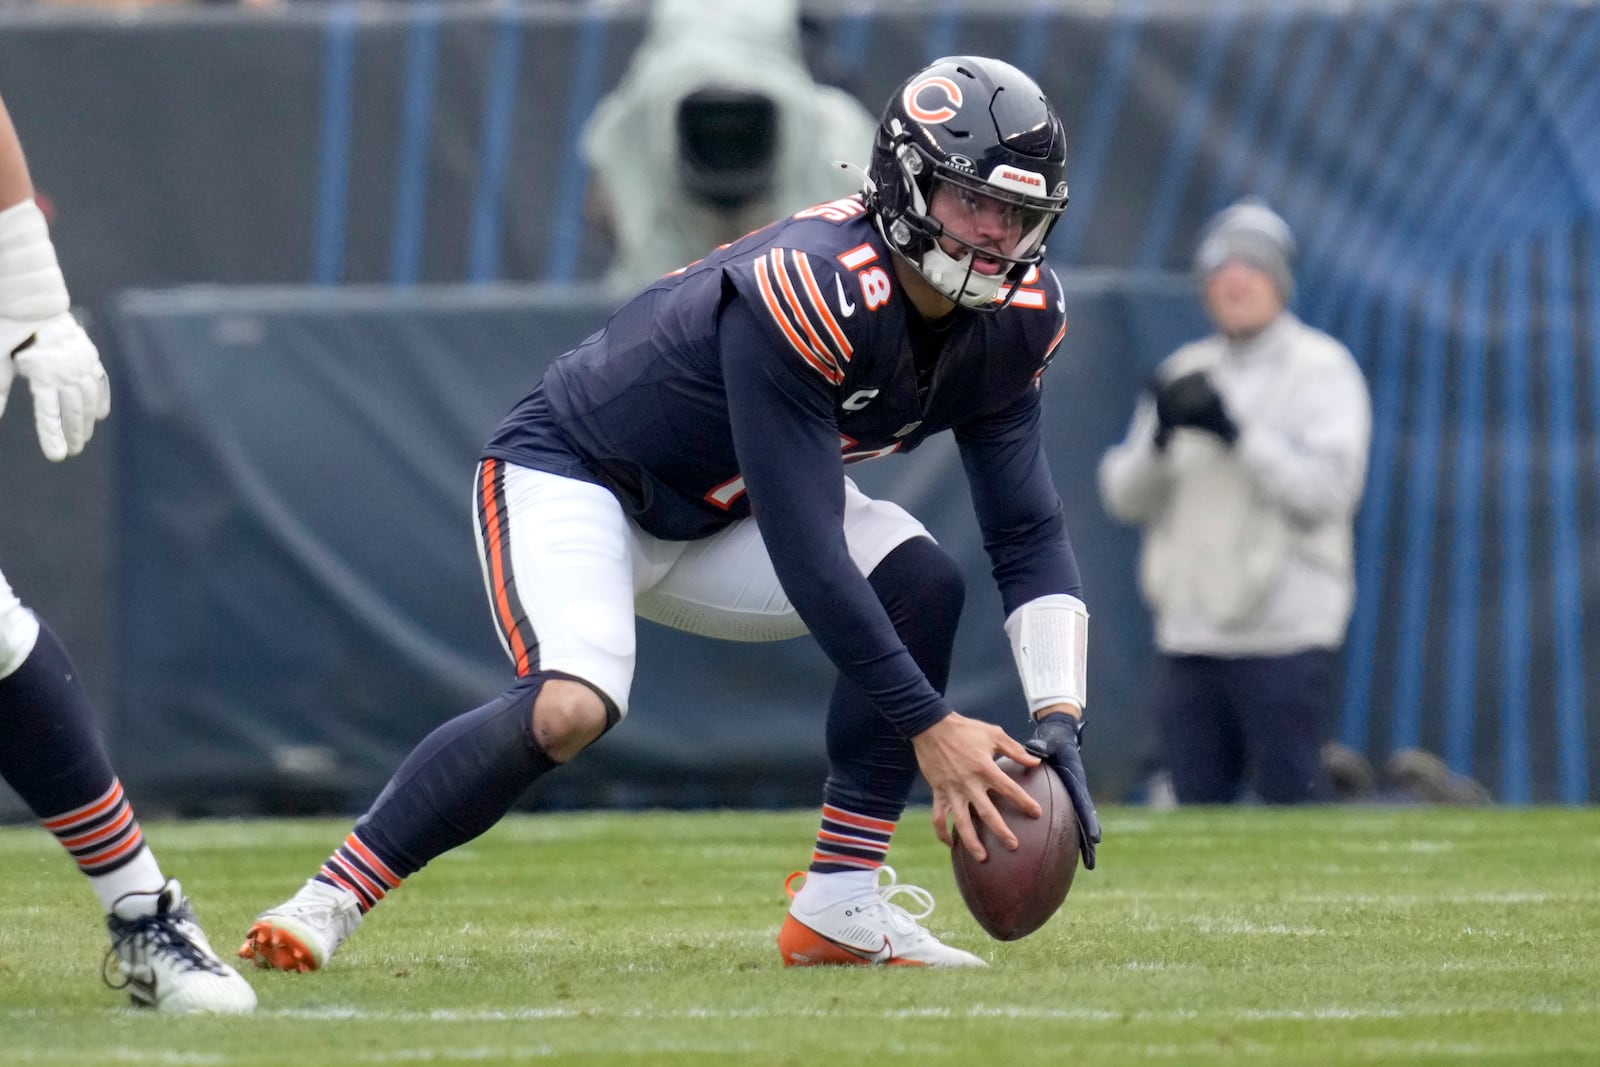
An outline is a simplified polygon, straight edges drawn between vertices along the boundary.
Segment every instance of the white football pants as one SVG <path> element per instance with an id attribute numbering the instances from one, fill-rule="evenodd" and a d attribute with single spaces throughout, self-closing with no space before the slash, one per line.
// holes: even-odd
<path id="1" fill-rule="evenodd" d="M 608 696 L 625 715 L 636 661 L 635 616 L 680 630 L 721 639 L 758 642 L 793 638 L 809 632 L 780 586 L 754 520 L 744 519 L 702 540 L 664 541 L 648 534 L 627 518 L 614 494 L 601 486 L 495 460 L 480 464 L 474 498 L 476 535 L 486 587 L 500 640 L 520 675 L 532 670 L 556 671 L 583 679 Z M 905 540 L 930 536 L 922 523 L 894 503 L 870 499 L 846 478 L 844 531 L 852 560 L 865 576 Z"/>
<path id="2" fill-rule="evenodd" d="M 0 573 L 0 678 L 4 678 L 15 672 L 26 660 L 35 646 L 39 632 L 39 624 L 33 613 L 21 604 L 4 577 Z"/>

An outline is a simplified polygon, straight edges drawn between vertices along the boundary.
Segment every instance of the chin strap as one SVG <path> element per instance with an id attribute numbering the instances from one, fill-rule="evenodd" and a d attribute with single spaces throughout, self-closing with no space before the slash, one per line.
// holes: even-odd
<path id="1" fill-rule="evenodd" d="M 923 256 L 920 268 L 923 275 L 932 285 L 949 298 L 968 308 L 982 308 L 992 303 L 999 294 L 1006 278 L 1006 274 L 982 275 L 972 270 L 974 254 L 970 252 L 960 260 L 951 256 L 935 243 Z"/>

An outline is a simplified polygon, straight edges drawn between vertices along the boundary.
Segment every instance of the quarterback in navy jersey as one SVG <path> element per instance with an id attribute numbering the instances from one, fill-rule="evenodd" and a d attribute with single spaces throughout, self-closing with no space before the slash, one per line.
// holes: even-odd
<path id="1" fill-rule="evenodd" d="M 949 57 L 914 74 L 887 103 L 863 193 L 801 211 L 721 248 L 646 288 L 581 345 L 557 359 L 489 439 L 473 491 L 486 590 L 517 681 L 497 700 L 448 722 L 423 741 L 342 845 L 295 897 L 257 919 L 240 953 L 270 967 L 317 969 L 385 893 L 429 860 L 493 826 L 535 778 L 571 758 L 626 716 L 633 674 L 635 617 L 729 640 L 774 640 L 811 632 L 839 672 L 825 725 L 830 769 L 813 857 L 778 938 L 784 964 L 982 965 L 978 957 L 940 942 L 915 921 L 932 906 L 925 890 L 898 882 L 884 858 L 918 771 L 931 787 L 936 834 L 982 857 L 975 819 L 1015 848 L 991 793 L 1031 813 L 1039 808 L 994 762 L 1000 754 L 1032 766 L 1045 759 L 1064 779 L 1078 815 L 1084 866 L 1093 868 L 1100 834 L 1080 755 L 1088 613 L 1039 431 L 1041 377 L 1067 330 L 1060 284 L 1043 261 L 1044 241 L 1067 202 L 1063 128 L 1036 84 L 1018 69 L 985 57 Z M 868 499 L 846 476 L 846 464 L 908 451 L 945 430 L 955 433 L 1035 729 L 1025 746 L 994 724 L 960 715 L 944 698 L 964 579 L 920 522 L 893 503 Z M 903 894 L 924 908 L 915 915 L 893 900 Z"/>

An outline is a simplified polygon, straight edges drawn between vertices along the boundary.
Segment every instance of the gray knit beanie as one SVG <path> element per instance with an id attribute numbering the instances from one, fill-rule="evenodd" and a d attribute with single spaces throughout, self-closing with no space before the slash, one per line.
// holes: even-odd
<path id="1" fill-rule="evenodd" d="M 1205 226 L 1195 257 L 1195 268 L 1203 278 L 1230 259 L 1239 259 L 1263 271 L 1272 278 L 1286 305 L 1292 299 L 1294 286 L 1292 266 L 1296 251 L 1294 237 L 1286 221 L 1260 200 L 1253 197 L 1242 199 L 1219 213 Z"/>

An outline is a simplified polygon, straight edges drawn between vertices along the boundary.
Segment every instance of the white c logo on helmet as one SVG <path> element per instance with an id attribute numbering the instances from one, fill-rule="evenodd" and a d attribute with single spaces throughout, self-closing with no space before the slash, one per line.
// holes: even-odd
<path id="1" fill-rule="evenodd" d="M 948 77 L 936 75 L 921 79 L 907 87 L 902 96 L 902 103 L 909 116 L 922 123 L 944 123 L 955 117 L 963 99 L 960 87 Z M 936 88 L 944 97 L 932 108 L 927 108 L 918 102 L 924 91 Z"/>

